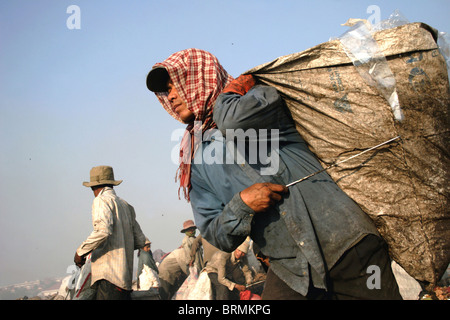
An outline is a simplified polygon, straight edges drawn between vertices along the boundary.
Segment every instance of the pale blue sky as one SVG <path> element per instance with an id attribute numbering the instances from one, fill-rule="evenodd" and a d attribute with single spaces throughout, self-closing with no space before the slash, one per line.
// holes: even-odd
<path id="1" fill-rule="evenodd" d="M 253 67 L 284 55 L 304 50 L 338 36 L 347 30 L 342 24 L 349 18 L 369 18 L 368 7 L 376 4 L 380 9 L 381 19 L 385 19 L 397 8 L 411 22 L 425 22 L 441 31 L 450 32 L 450 0 L 408 1 L 376 1 L 226 0 L 198 0 L 194 1 L 154 0 L 113 1 L 99 0 L 0 0 L 0 245 L 0 286 L 52 276 L 61 276 L 72 263 L 75 250 L 91 231 L 91 207 L 93 196 L 91 190 L 82 186 L 82 181 L 88 181 L 91 167 L 104 164 L 114 166 L 116 178 L 125 180 L 115 191 L 134 206 L 142 229 L 153 243 L 153 249 L 173 250 L 181 243 L 182 235 L 179 231 L 184 220 L 192 218 L 191 206 L 176 196 L 178 187 L 174 180 L 177 165 L 171 162 L 171 153 L 177 143 L 170 140 L 173 130 L 185 127 L 172 119 L 162 108 L 155 97 L 145 86 L 145 78 L 153 64 L 163 60 L 173 52 L 192 47 L 208 50 L 217 56 L 229 73 L 235 76 Z M 81 11 L 81 29 L 67 29 L 66 22 L 70 15 L 66 11 L 70 5 L 77 5 Z"/>

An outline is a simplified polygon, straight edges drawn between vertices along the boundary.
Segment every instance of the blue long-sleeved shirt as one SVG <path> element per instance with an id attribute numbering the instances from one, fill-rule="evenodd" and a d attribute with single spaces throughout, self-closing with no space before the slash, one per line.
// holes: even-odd
<path id="1" fill-rule="evenodd" d="M 310 276 L 315 287 L 326 289 L 325 274 L 347 250 L 367 234 L 379 234 L 371 220 L 335 183 L 325 171 L 291 187 L 288 192 L 274 207 L 263 213 L 256 213 L 241 200 L 239 192 L 257 182 L 270 182 L 284 185 L 322 169 L 320 164 L 299 134 L 288 110 L 277 91 L 273 87 L 257 85 L 244 96 L 231 93 L 221 94 L 215 104 L 214 119 L 219 129 L 208 138 L 204 138 L 201 147 L 197 150 L 192 168 L 190 197 L 196 223 L 203 237 L 212 244 L 224 251 L 230 252 L 237 248 L 249 235 L 265 255 L 269 257 L 272 271 L 300 294 L 307 295 Z M 270 144 L 277 149 L 267 148 L 267 152 L 261 152 L 270 139 L 261 129 L 267 129 L 278 142 Z M 242 133 L 247 133 L 246 148 L 240 148 Z M 246 161 L 241 162 L 237 154 L 243 155 Z M 231 139 L 232 133 L 239 138 Z"/>

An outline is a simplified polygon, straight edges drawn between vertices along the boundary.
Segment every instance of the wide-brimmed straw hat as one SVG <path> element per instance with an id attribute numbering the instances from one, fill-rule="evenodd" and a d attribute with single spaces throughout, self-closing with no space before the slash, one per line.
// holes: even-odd
<path id="1" fill-rule="evenodd" d="M 111 185 L 116 186 L 120 184 L 123 180 L 118 180 L 117 182 L 114 178 L 114 175 L 113 168 L 109 166 L 96 166 L 91 169 L 90 174 L 90 182 L 83 182 L 83 185 L 87 187 L 92 187 L 102 185 Z"/>
<path id="2" fill-rule="evenodd" d="M 183 229 L 179 232 L 183 233 L 187 231 L 188 229 L 193 228 L 197 228 L 194 223 L 193 220 L 188 220 L 183 223 Z"/>

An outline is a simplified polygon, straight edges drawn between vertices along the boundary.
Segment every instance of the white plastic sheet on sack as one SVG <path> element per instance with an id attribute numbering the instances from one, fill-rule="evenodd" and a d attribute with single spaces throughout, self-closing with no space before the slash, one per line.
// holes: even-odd
<path id="1" fill-rule="evenodd" d="M 395 120 L 402 121 L 404 117 L 399 101 L 398 95 L 396 89 L 396 80 L 389 66 L 386 58 L 378 46 L 372 35 L 374 31 L 379 31 L 380 29 L 391 28 L 405 23 L 402 19 L 400 23 L 395 17 L 398 15 L 391 15 L 390 19 L 387 20 L 382 27 L 378 26 L 373 27 L 365 20 L 354 19 L 355 23 L 350 23 L 351 29 L 344 33 L 339 39 L 346 53 L 353 63 L 364 80 L 371 86 L 377 89 L 385 98 L 391 107 Z"/>
<path id="2" fill-rule="evenodd" d="M 151 288 L 160 287 L 160 283 L 158 275 L 155 270 L 154 270 L 147 265 L 144 264 L 143 269 L 140 275 L 139 276 L 139 283 L 140 289 L 138 290 L 148 290 Z"/>
<path id="3" fill-rule="evenodd" d="M 212 300 L 212 292 L 211 283 L 206 270 L 199 273 L 197 268 L 192 265 L 189 269 L 189 275 L 175 294 L 173 298 L 175 300 Z"/>
<path id="4" fill-rule="evenodd" d="M 194 287 L 188 295 L 187 300 L 212 300 L 212 292 L 211 283 L 207 272 L 206 271 L 202 271 L 199 276 L 197 281 Z"/>

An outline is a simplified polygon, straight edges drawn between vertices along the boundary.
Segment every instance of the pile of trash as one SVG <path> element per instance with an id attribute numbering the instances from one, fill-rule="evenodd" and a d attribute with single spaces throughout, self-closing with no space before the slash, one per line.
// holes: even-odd
<path id="1" fill-rule="evenodd" d="M 91 253 L 86 258 L 86 262 L 81 268 L 77 267 L 72 274 L 63 279 L 57 294 L 50 299 L 55 300 L 92 300 L 95 296 L 95 291 L 91 286 Z M 204 269 L 199 271 L 195 266 L 191 266 L 187 277 L 172 298 L 172 300 L 213 300 L 211 283 L 207 273 Z M 159 291 L 160 284 L 158 272 L 144 263 L 143 269 L 138 277 L 140 286 L 136 285 L 138 281 L 134 281 L 132 287 L 131 300 L 160 300 Z M 249 259 L 255 274 L 254 283 L 248 286 L 248 290 L 241 292 L 241 300 L 256 300 L 260 299 L 265 280 L 265 274 L 259 271 L 258 262 L 255 256 L 250 252 Z"/>
<path id="2" fill-rule="evenodd" d="M 448 269 L 436 287 L 428 291 L 424 291 L 421 285 L 413 278 L 400 266 L 394 260 L 392 263 L 392 269 L 400 290 L 403 299 L 408 300 L 450 300 L 450 275 Z M 63 279 L 57 294 L 50 296 L 43 297 L 39 295 L 34 297 L 23 297 L 18 300 L 89 300 L 93 299 L 95 293 L 90 286 L 90 257 L 88 257 L 85 265 L 70 275 Z M 190 273 L 173 297 L 172 300 L 213 300 L 212 296 L 211 283 L 207 274 L 204 270 L 199 270 L 193 266 L 188 269 Z M 160 300 L 159 293 L 160 282 L 157 272 L 145 264 L 143 270 L 139 277 L 139 289 L 136 280 L 133 285 L 132 300 Z M 260 300 L 265 283 L 266 275 L 264 271 L 253 264 L 252 268 L 255 272 L 253 284 L 249 285 L 247 290 L 240 293 L 240 300 Z"/>

